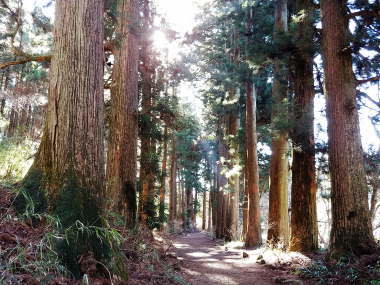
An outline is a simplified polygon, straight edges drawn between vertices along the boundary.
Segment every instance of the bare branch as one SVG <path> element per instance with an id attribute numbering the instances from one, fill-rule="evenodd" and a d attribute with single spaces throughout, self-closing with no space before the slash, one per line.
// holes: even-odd
<path id="1" fill-rule="evenodd" d="M 363 10 L 355 12 L 350 13 L 346 16 L 348 16 L 348 18 L 360 17 L 358 16 L 365 18 L 373 17 L 377 17 L 380 16 L 380 8 L 376 8 L 372 10 Z"/>
<path id="2" fill-rule="evenodd" d="M 7 67 L 26 63 L 35 61 L 36 62 L 50 62 L 51 58 L 51 55 L 47 55 L 43 56 L 29 56 L 21 59 L 0 64 L 0 70 L 3 69 L 7 68 Z"/>
<path id="3" fill-rule="evenodd" d="M 379 81 L 380 79 L 380 75 L 378 76 L 377 76 L 361 80 L 357 80 L 357 85 L 360 85 L 366 83 L 375 81 Z"/>

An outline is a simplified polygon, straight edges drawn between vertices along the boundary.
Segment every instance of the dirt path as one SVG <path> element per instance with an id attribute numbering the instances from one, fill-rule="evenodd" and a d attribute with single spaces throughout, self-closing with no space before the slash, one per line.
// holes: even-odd
<path id="1" fill-rule="evenodd" d="M 185 274 L 185 278 L 194 285 L 212 284 L 225 285 L 251 285 L 256 284 L 260 285 L 275 284 L 274 277 L 276 276 L 275 272 L 262 265 L 256 264 L 257 252 L 244 250 L 249 254 L 249 258 L 243 258 L 243 250 L 235 249 L 226 248 L 220 243 L 214 241 L 204 233 L 192 233 L 190 234 L 178 236 L 172 239 L 173 245 L 174 246 L 172 252 L 176 254 L 179 260 L 182 260 L 182 269 Z"/>

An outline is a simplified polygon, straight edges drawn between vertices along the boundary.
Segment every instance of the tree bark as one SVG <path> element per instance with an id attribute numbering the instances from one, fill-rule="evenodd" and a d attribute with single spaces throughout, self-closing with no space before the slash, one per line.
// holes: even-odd
<path id="1" fill-rule="evenodd" d="M 166 125 L 165 124 L 164 131 L 163 146 L 162 167 L 161 175 L 160 188 L 160 199 L 159 214 L 160 220 L 162 224 L 165 219 L 165 201 L 166 187 L 167 167 L 167 159 L 168 153 L 167 155 L 168 135 L 168 129 Z"/>
<path id="2" fill-rule="evenodd" d="M 131 228 L 135 225 L 136 219 L 136 170 L 137 148 L 137 134 L 138 130 L 137 119 L 138 95 L 138 39 L 134 27 L 136 23 L 138 15 L 138 5 L 136 0 L 126 0 L 118 2 L 117 13 L 118 24 L 117 29 L 117 35 L 120 48 L 114 51 L 115 60 L 115 64 L 113 68 L 113 83 L 111 89 L 111 107 L 110 132 L 107 157 L 107 195 L 109 202 L 109 207 L 121 214 L 125 219 L 127 226 Z"/>
<path id="3" fill-rule="evenodd" d="M 287 85 L 288 77 L 285 65 L 280 58 L 276 58 L 274 64 L 274 75 L 272 93 L 273 102 L 272 111 L 272 156 L 270 164 L 270 175 L 271 181 L 269 199 L 269 216 L 268 221 L 269 225 L 268 234 L 268 239 L 275 243 L 280 242 L 287 246 L 289 239 L 288 195 L 288 141 L 287 143 L 288 135 L 286 130 L 279 127 L 279 123 L 287 120 L 287 107 L 285 103 L 287 98 Z M 275 6 L 275 18 L 274 35 L 275 41 L 280 41 L 281 34 L 288 31 L 287 24 L 288 19 L 287 4 L 287 0 L 277 0 Z"/>
<path id="4" fill-rule="evenodd" d="M 147 217 L 154 218 L 155 214 L 154 191 L 154 179 L 158 174 L 154 172 L 156 160 L 154 160 L 155 154 L 156 142 L 152 135 L 153 117 L 152 111 L 154 104 L 154 83 L 155 67 L 153 66 L 152 55 L 152 43 L 150 31 L 153 20 L 152 12 L 149 0 L 144 0 L 142 12 L 143 18 L 143 31 L 140 57 L 141 65 L 140 67 L 142 80 L 141 85 L 141 103 L 142 107 L 141 114 L 142 124 L 140 129 L 141 147 L 140 174 L 140 180 L 141 190 L 139 202 L 139 218 L 142 223 L 146 224 L 149 218 Z"/>
<path id="5" fill-rule="evenodd" d="M 56 209 L 65 205 L 64 203 L 78 203 L 87 212 L 92 214 L 86 217 L 95 225 L 100 223 L 99 216 L 103 207 L 104 189 L 104 151 L 103 112 L 104 108 L 103 91 L 103 14 L 104 10 L 102 1 L 90 0 L 74 0 L 70 1 L 58 0 L 56 4 L 56 8 L 53 52 L 54 56 L 51 63 L 48 105 L 43 136 L 36 158 L 24 181 L 24 185 L 39 177 L 35 182 L 40 184 L 38 188 L 47 190 L 49 204 L 51 208 Z M 76 185 L 74 193 L 70 192 L 69 185 Z M 69 192 L 65 198 L 63 191 Z"/>
<path id="6" fill-rule="evenodd" d="M 172 146 L 171 160 L 170 177 L 170 190 L 169 211 L 169 226 L 172 232 L 173 230 L 174 232 L 176 222 L 177 220 L 177 186 L 176 182 L 177 170 L 177 163 L 176 144 L 176 140 L 174 136 Z"/>
<path id="7" fill-rule="evenodd" d="M 246 172 L 246 192 L 248 196 L 248 203 L 247 222 L 246 220 L 247 225 L 245 239 L 245 246 L 248 247 L 259 246 L 262 242 L 261 232 L 260 209 L 259 177 L 258 165 L 257 150 L 256 112 L 256 93 L 254 85 L 249 82 L 246 85 L 247 92 L 246 103 L 246 150 L 245 154 L 246 166 L 245 164 Z"/>
<path id="8" fill-rule="evenodd" d="M 314 6 L 312 2 L 308 0 L 296 0 L 296 11 L 304 15 L 297 24 L 296 31 L 297 55 L 293 65 L 295 71 L 294 78 L 294 119 L 295 125 L 292 133 L 293 145 L 292 181 L 291 194 L 291 229 L 290 250 L 295 251 L 308 252 L 318 249 L 318 233 L 317 220 L 316 197 L 317 186 L 316 181 L 314 131 L 314 104 L 313 49 L 313 18 Z"/>
<path id="9" fill-rule="evenodd" d="M 229 146 L 230 170 L 234 171 L 233 175 L 230 176 L 228 180 L 229 188 L 229 203 L 230 205 L 228 218 L 230 222 L 228 224 L 229 230 L 228 228 L 229 240 L 238 240 L 238 228 L 239 206 L 239 202 L 240 182 L 239 180 L 240 176 L 238 170 L 236 169 L 238 166 L 239 160 L 237 147 L 231 142 L 230 142 Z M 236 112 L 232 112 L 229 117 L 228 133 L 231 139 L 235 139 L 238 134 L 239 124 L 240 120 Z M 237 96 L 234 92 L 233 97 Z"/>
<path id="10" fill-rule="evenodd" d="M 323 59 L 325 74 L 325 89 L 327 108 L 329 147 L 329 163 L 331 175 L 332 225 L 330 239 L 329 257 L 334 258 L 339 258 L 343 256 L 370 254 L 376 246 L 373 235 L 371 222 L 369 217 L 368 192 L 365 175 L 357 106 L 356 101 L 356 82 L 352 67 L 352 55 L 347 49 L 350 45 L 351 36 L 347 17 L 347 1 L 337 0 L 322 0 L 321 7 L 323 32 L 322 45 Z"/>
<path id="11" fill-rule="evenodd" d="M 207 192 L 205 187 L 203 190 L 202 211 L 202 230 L 205 230 L 206 228 L 206 223 L 207 215 L 206 211 L 207 207 L 206 209 L 207 201 L 206 203 Z"/>

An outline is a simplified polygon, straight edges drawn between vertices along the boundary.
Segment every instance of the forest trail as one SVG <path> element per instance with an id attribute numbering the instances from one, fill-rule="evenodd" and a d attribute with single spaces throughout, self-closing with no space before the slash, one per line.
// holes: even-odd
<path id="1" fill-rule="evenodd" d="M 276 284 L 275 280 L 276 272 L 262 265 L 256 263 L 258 252 L 253 250 L 247 250 L 231 248 L 226 248 L 222 242 L 214 240 L 202 232 L 197 232 L 184 235 L 176 236 L 172 238 L 173 247 L 172 251 L 182 262 L 181 266 L 187 280 L 194 285 L 214 284 L 233 285 L 251 285 L 255 284 L 259 285 Z M 249 253 L 249 258 L 243 258 L 243 252 Z"/>

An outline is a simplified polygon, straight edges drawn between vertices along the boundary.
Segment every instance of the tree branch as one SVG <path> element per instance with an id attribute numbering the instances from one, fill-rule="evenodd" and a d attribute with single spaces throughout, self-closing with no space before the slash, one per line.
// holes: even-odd
<path id="1" fill-rule="evenodd" d="M 375 17 L 380 16 L 380 8 L 376 8 L 372 10 L 363 10 L 355 12 L 350 13 L 346 16 L 349 18 L 359 17 L 359 16 L 364 18 Z"/>
<path id="2" fill-rule="evenodd" d="M 43 56 L 28 56 L 24 58 L 21 59 L 0 64 L 0 70 L 3 69 L 7 68 L 7 67 L 16 65 L 23 64 L 34 61 L 37 62 L 50 62 L 51 58 L 51 55 L 47 55 Z"/>
<path id="3" fill-rule="evenodd" d="M 4 69 L 10 66 L 18 65 L 23 64 L 34 61 L 37 62 L 50 62 L 52 57 L 51 55 L 30 55 L 23 52 L 23 51 L 16 48 L 11 49 L 15 55 L 23 58 L 20 58 L 20 59 L 8 62 L 2 63 L 0 63 L 0 70 Z M 109 42 L 104 43 L 104 51 L 108 51 L 114 53 L 114 48 L 115 50 L 113 43 Z"/>
<path id="4" fill-rule="evenodd" d="M 380 80 L 380 75 L 378 76 L 377 76 L 365 79 L 359 80 L 357 80 L 357 85 L 360 85 L 366 83 Z"/>

